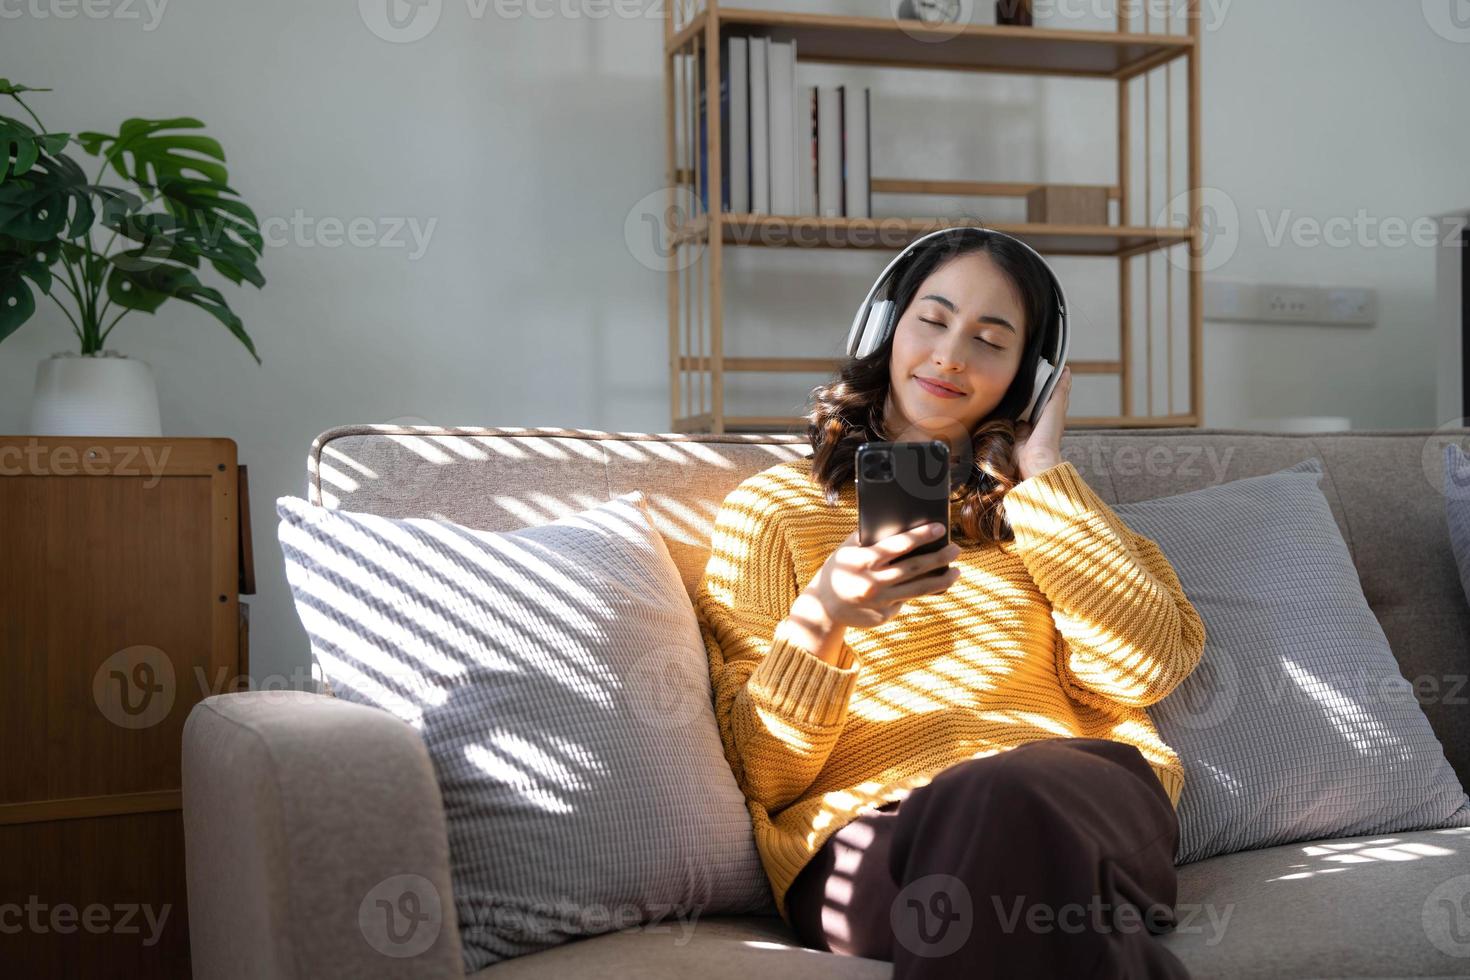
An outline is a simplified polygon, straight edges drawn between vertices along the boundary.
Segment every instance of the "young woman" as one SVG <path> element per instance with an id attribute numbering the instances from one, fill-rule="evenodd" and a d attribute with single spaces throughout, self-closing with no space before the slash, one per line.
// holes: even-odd
<path id="1" fill-rule="evenodd" d="M 1200 661 L 1204 626 L 1156 543 L 1131 531 L 1060 453 L 1071 372 L 1065 372 L 1033 425 L 1012 421 L 1028 406 L 1038 358 L 1058 313 L 1045 266 L 1010 237 L 969 228 L 922 244 L 890 277 L 887 294 L 901 313 L 891 336 L 866 357 L 852 358 L 816 396 L 808 430 L 814 453 L 754 474 L 728 495 L 716 517 L 711 556 L 695 602 L 709 655 L 716 711 L 727 759 L 749 803 L 758 848 L 782 918 L 810 948 L 892 961 L 896 977 L 1182 977 L 1184 966 L 1154 938 L 1173 926 L 1181 765 L 1143 711 L 1175 688 Z M 904 554 L 943 529 L 923 528 L 857 545 L 854 449 L 865 440 L 907 441 L 946 438 L 953 450 L 950 547 L 915 559 Z"/>

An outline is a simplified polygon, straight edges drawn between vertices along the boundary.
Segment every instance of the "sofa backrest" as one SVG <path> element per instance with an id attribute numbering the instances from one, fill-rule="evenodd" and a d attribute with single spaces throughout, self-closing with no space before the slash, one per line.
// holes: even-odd
<path id="1" fill-rule="evenodd" d="M 1470 787 L 1470 613 L 1450 548 L 1443 495 L 1443 445 L 1464 441 L 1470 429 L 1364 431 L 1329 434 L 1281 434 L 1239 430 L 1174 428 L 1073 430 L 1063 434 L 1063 452 L 1098 494 L 1111 504 L 1154 498 L 1275 471 L 1312 456 L 1322 459 L 1324 492 L 1356 565 L 1363 589 L 1462 782 Z M 309 500 L 323 506 L 395 517 L 437 517 L 485 530 L 512 530 L 558 519 L 635 489 L 640 490 L 692 596 L 704 571 L 714 516 L 727 493 L 752 473 L 811 452 L 805 437 L 793 434 L 727 435 L 609 432 L 580 429 L 358 425 L 330 429 L 314 440 L 309 461 Z"/>

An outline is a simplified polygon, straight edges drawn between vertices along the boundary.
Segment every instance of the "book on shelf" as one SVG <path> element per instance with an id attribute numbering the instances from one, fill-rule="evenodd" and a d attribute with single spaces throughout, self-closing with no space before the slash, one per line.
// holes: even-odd
<path id="1" fill-rule="evenodd" d="M 842 118 L 843 86 L 819 86 L 817 116 L 818 145 L 817 150 L 818 182 L 817 197 L 818 209 L 816 213 L 824 217 L 840 217 L 844 215 Z"/>
<path id="2" fill-rule="evenodd" d="M 802 114 L 799 118 L 806 120 L 808 124 L 799 146 L 800 186 L 799 215 L 817 215 L 818 158 L 818 86 L 805 86 L 802 91 Z"/>
<path id="3" fill-rule="evenodd" d="M 871 217 L 871 97 L 867 86 L 801 86 L 796 77 L 796 42 L 755 36 L 726 38 L 722 43 L 720 96 L 722 165 L 721 210 L 736 213 Z M 697 69 L 698 191 L 702 208 L 709 209 L 704 53 L 700 52 Z"/>
<path id="4" fill-rule="evenodd" d="M 819 86 L 817 110 L 818 208 L 814 213 L 824 217 L 871 217 L 871 191 L 870 92 L 868 87 L 840 86 Z"/>
<path id="5" fill-rule="evenodd" d="M 728 200 L 729 210 L 739 213 L 748 212 L 750 208 L 750 150 L 749 45 L 746 37 L 727 37 L 725 63 L 728 67 L 729 85 L 722 83 L 722 120 L 726 121 L 722 129 L 728 134 L 722 143 L 732 164 L 727 169 L 730 179 Z"/>
<path id="6" fill-rule="evenodd" d="M 797 166 L 798 124 L 795 71 L 796 65 L 796 41 L 771 41 L 768 61 L 769 83 L 769 103 L 768 116 L 770 131 L 769 145 L 771 177 L 770 183 L 771 213 L 778 215 L 795 215 L 798 207 L 798 170 Z"/>
<path id="7" fill-rule="evenodd" d="M 749 73 L 750 127 L 749 140 L 751 184 L 752 194 L 749 211 L 758 214 L 770 214 L 769 130 L 768 117 L 768 71 L 769 39 L 764 37 L 750 37 Z"/>
<path id="8" fill-rule="evenodd" d="M 844 86 L 843 92 L 843 182 L 845 197 L 845 213 L 847 217 L 870 218 L 871 214 L 870 158 L 871 154 L 870 131 L 870 91 L 866 86 L 859 88 Z"/>

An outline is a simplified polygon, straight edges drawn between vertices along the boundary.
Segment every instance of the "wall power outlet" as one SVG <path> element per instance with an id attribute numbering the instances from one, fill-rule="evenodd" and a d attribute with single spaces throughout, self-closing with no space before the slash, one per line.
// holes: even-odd
<path id="1" fill-rule="evenodd" d="M 1347 287 L 1320 287 L 1207 280 L 1204 292 L 1204 315 L 1205 319 L 1251 322 L 1286 323 L 1310 323 L 1344 325 L 1371 325 L 1376 323 L 1378 310 L 1376 291 L 1369 288 Z"/>

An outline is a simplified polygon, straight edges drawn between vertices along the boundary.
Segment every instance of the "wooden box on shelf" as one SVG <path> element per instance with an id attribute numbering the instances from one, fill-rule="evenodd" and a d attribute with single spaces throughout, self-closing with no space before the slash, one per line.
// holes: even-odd
<path id="1" fill-rule="evenodd" d="M 1030 192 L 1026 197 L 1027 223 L 1100 226 L 1108 224 L 1108 188 L 1099 186 L 1050 184 L 1038 187 Z"/>
<path id="2" fill-rule="evenodd" d="M 181 731 L 192 706 L 207 696 L 248 686 L 247 628 L 240 593 L 253 589 L 253 571 L 242 564 L 241 489 L 234 442 L 227 439 L 0 437 L 0 611 L 6 679 L 0 687 L 0 731 L 7 763 L 0 767 L 0 901 L 20 903 L 20 930 L 0 929 L 0 958 L 11 976 L 187 977 L 190 973 L 180 788 Z"/>

